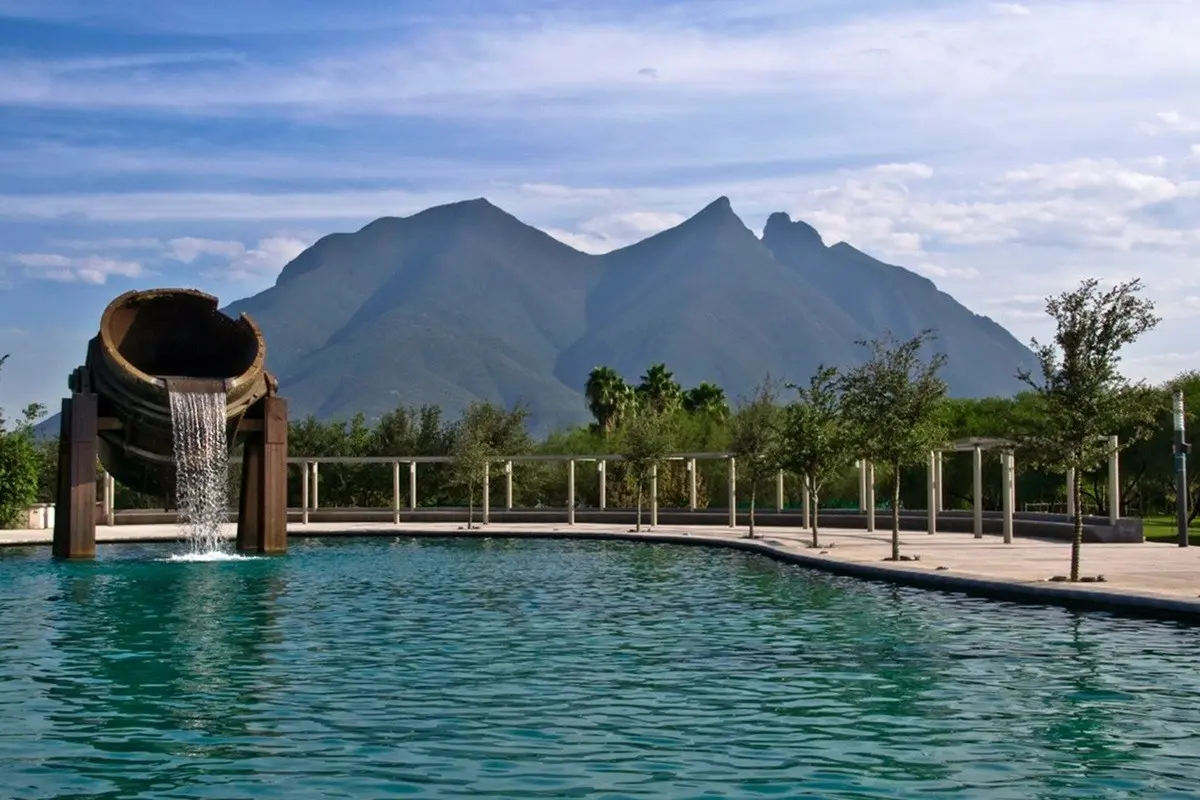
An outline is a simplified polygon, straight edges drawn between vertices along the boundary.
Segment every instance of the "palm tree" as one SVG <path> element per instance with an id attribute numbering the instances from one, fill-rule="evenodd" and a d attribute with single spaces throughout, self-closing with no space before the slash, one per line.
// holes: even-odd
<path id="1" fill-rule="evenodd" d="M 636 391 L 646 402 L 649 408 L 656 413 L 669 413 L 680 407 L 682 392 L 680 385 L 674 380 L 673 373 L 669 371 L 663 363 L 653 363 L 643 375 Z"/>
<path id="2" fill-rule="evenodd" d="M 717 419 L 722 419 L 728 416 L 729 410 L 725 395 L 722 388 L 706 381 L 684 392 L 682 399 L 683 409 L 690 414 L 705 415 Z"/>
<path id="3" fill-rule="evenodd" d="M 588 402 L 589 409 L 595 418 L 598 426 L 604 433 L 610 433 L 618 424 L 630 390 L 623 378 L 613 368 L 606 366 L 597 366 L 590 372 L 585 388 L 585 396 Z"/>

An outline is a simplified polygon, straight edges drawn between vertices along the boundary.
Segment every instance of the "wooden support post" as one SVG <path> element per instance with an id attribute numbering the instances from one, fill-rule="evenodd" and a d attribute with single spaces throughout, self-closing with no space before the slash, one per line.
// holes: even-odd
<path id="1" fill-rule="evenodd" d="M 938 477 L 937 460 L 937 452 L 931 450 L 928 463 L 927 488 L 928 488 L 927 509 L 928 534 L 935 534 L 937 529 L 938 499 L 938 492 L 937 481 Z"/>
<path id="2" fill-rule="evenodd" d="M 240 501 L 237 537 L 237 549 L 242 552 L 255 552 L 265 554 L 285 554 L 287 547 L 286 467 L 287 455 L 287 400 L 269 395 L 258 402 L 253 415 L 263 420 L 263 432 L 249 434 L 244 447 L 242 485 Z M 314 508 L 316 491 L 314 484 Z"/>
<path id="3" fill-rule="evenodd" d="M 392 463 L 393 493 L 393 524 L 397 526 L 400 522 L 401 497 L 400 482 L 400 462 L 396 461 Z"/>
<path id="4" fill-rule="evenodd" d="M 656 527 L 658 523 L 658 465 L 653 463 L 651 473 L 650 496 L 651 509 L 650 510 L 650 524 L 651 528 Z"/>
<path id="5" fill-rule="evenodd" d="M 598 464 L 598 473 L 599 487 L 598 491 L 599 497 L 599 510 L 603 512 L 606 508 L 606 461 L 602 460 Z"/>
<path id="6" fill-rule="evenodd" d="M 568 512 L 567 522 L 570 526 L 575 524 L 575 460 L 571 458 L 568 462 L 567 512 Z"/>
<path id="7" fill-rule="evenodd" d="M 876 528 L 876 507 L 874 463 L 866 460 L 863 472 L 865 479 L 866 521 L 868 531 L 873 532 Z"/>
<path id="8" fill-rule="evenodd" d="M 97 397 L 94 393 L 75 392 L 70 399 L 63 399 L 61 416 L 57 496 L 53 542 L 53 553 L 56 558 L 75 559 L 91 558 L 95 556 L 97 424 Z"/>
<path id="9" fill-rule="evenodd" d="M 697 462 L 695 458 L 690 458 L 687 463 L 689 486 L 689 511 L 697 511 Z"/>
<path id="10" fill-rule="evenodd" d="M 785 475 L 783 470 L 778 470 L 776 478 L 776 508 L 777 512 L 782 512 L 785 507 Z"/>
<path id="11" fill-rule="evenodd" d="M 301 522 L 306 526 L 309 522 L 309 515 L 310 501 L 309 496 L 310 474 L 310 466 L 308 461 L 301 464 L 301 475 L 302 479 L 301 492 L 301 503 L 302 507 L 301 516 Z"/>
<path id="12" fill-rule="evenodd" d="M 728 456 L 728 514 L 729 516 L 728 525 L 731 529 L 736 527 L 737 514 L 736 495 L 736 459 L 732 456 Z"/>
<path id="13" fill-rule="evenodd" d="M 409 461 L 409 507 L 411 511 L 416 511 L 418 506 L 417 499 L 417 461 Z"/>
<path id="14" fill-rule="evenodd" d="M 505 462 L 505 510 L 511 512 L 513 509 L 513 462 L 510 460 Z"/>
<path id="15" fill-rule="evenodd" d="M 485 461 L 483 468 L 482 495 L 482 524 L 485 525 L 489 524 L 490 518 L 490 464 Z"/>

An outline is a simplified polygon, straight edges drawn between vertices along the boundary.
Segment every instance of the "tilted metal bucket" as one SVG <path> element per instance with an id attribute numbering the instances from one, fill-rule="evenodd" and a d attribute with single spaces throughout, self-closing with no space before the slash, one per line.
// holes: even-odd
<path id="1" fill-rule="evenodd" d="M 219 311 L 217 297 L 186 288 L 126 292 L 112 301 L 103 313 L 98 335 L 90 341 L 84 370 L 91 390 L 96 393 L 99 417 L 119 420 L 119 429 L 100 427 L 97 455 L 107 471 L 126 487 L 165 498 L 174 495 L 175 480 L 173 436 L 168 381 L 195 389 L 202 383 L 226 391 L 226 437 L 231 449 L 236 442 L 238 425 L 249 408 L 272 389 L 273 380 L 265 370 L 266 343 L 257 325 L 245 314 L 235 320 Z"/>

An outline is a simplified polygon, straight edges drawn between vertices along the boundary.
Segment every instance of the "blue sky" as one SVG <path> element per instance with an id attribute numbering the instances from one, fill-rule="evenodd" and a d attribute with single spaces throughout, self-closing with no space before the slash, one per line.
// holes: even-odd
<path id="1" fill-rule="evenodd" d="M 0 376 L 0 408 L 58 401 L 107 300 L 130 287 L 197 286 L 230 301 L 270 286 L 282 265 L 323 233 L 356 229 L 380 215 L 406 215 L 437 203 L 482 196 L 575 246 L 601 253 L 675 224 L 723 193 L 755 231 L 777 209 L 814 223 L 829 244 L 843 239 L 883 259 L 921 271 L 971 308 L 1001 321 L 1023 339 L 1048 333 L 1041 300 L 1083 279 L 1143 277 L 1165 321 L 1130 357 L 1127 372 L 1157 380 L 1200 364 L 1200 48 L 1200 3 L 1184 0 L 1032 0 L 1020 3 L 884 0 L 591 0 L 234 1 L 0 0 L 0 353 L 13 353 Z"/>

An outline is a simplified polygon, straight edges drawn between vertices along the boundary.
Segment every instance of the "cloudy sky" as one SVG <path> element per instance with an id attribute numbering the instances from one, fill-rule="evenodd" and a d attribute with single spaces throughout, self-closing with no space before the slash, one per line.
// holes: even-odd
<path id="1" fill-rule="evenodd" d="M 777 209 L 816 225 L 828 244 L 840 240 L 927 275 L 967 305 L 1004 323 L 1022 339 L 1047 334 L 1042 300 L 1086 277 L 1143 278 L 1165 322 L 1130 355 L 1128 373 L 1157 380 L 1200 363 L 1200 25 L 1200 0 L 1028 0 L 1017 4 L 968 0 L 473 0 L 203 0 L 0 0 L 0 352 L 13 354 L 0 376 L 0 405 L 12 412 L 30 400 L 57 404 L 107 301 L 122 290 L 160 285 L 196 286 L 230 301 L 270 286 L 282 265 L 324 232 L 355 230 L 380 215 L 405 215 L 438 203 L 482 196 L 579 248 L 601 253 L 670 226 L 724 193 L 754 231 Z"/>

